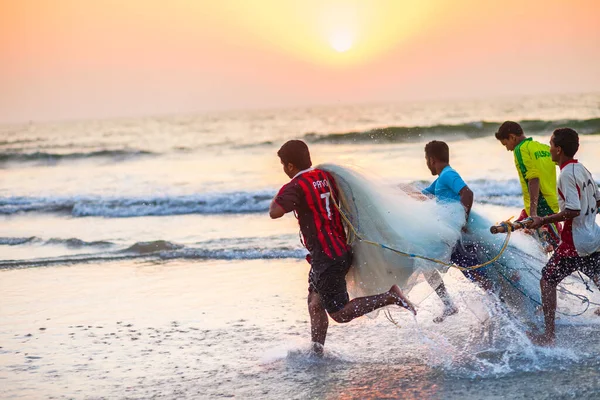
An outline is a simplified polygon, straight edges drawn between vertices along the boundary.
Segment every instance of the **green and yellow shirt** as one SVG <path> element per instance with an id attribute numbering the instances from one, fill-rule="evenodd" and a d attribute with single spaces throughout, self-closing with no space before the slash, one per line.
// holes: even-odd
<path id="1" fill-rule="evenodd" d="M 527 214 L 529 214 L 530 204 L 530 197 L 528 187 L 528 183 L 530 179 L 538 178 L 540 182 L 540 192 L 537 210 L 538 216 L 545 216 L 558 213 L 559 209 L 557 194 L 556 175 L 556 166 L 551 157 L 549 146 L 532 140 L 532 138 L 527 138 L 519 143 L 514 150 L 514 160 L 518 172 L 524 199 L 524 207 Z"/>

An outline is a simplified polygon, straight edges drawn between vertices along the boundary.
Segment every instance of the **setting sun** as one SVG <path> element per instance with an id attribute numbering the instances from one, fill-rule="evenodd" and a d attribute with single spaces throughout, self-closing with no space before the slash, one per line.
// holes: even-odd
<path id="1" fill-rule="evenodd" d="M 353 44 L 353 37 L 349 33 L 343 32 L 333 34 L 329 39 L 329 42 L 332 48 L 338 52 L 342 53 L 347 51 L 351 49 Z"/>
<path id="2" fill-rule="evenodd" d="M 395 0 L 375 0 L 368 2 L 353 0 L 308 0 L 304 2 L 283 2 L 276 0 L 263 0 L 262 7 L 234 7 L 227 9 L 229 20 L 245 26 L 247 38 L 254 37 L 265 46 L 273 48 L 278 52 L 289 53 L 292 57 L 317 64 L 341 67 L 369 63 L 391 51 L 415 35 L 427 29 L 428 24 L 425 20 L 432 17 L 432 6 L 428 3 L 399 2 Z M 342 58 L 339 53 L 345 53 Z"/>

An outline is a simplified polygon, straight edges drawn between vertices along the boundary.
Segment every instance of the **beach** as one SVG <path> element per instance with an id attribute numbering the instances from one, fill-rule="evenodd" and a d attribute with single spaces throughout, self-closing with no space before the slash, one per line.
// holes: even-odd
<path id="1" fill-rule="evenodd" d="M 267 215 L 269 201 L 287 180 L 275 152 L 286 139 L 299 138 L 310 144 L 314 164 L 327 162 L 349 166 L 391 186 L 410 184 L 422 188 L 434 179 L 425 166 L 423 147 L 429 139 L 446 140 L 450 147 L 450 163 L 463 177 L 476 196 L 474 209 L 494 223 L 518 215 L 523 206 L 513 158 L 492 135 L 505 118 L 521 121 L 527 134 L 546 144 L 554 127 L 570 124 L 582 134 L 578 158 L 600 182 L 600 98 L 599 94 L 546 96 L 482 101 L 336 106 L 146 118 L 5 125 L 0 128 L 0 399 L 64 398 L 89 399 L 203 398 L 328 399 L 394 398 L 419 399 L 591 399 L 600 397 L 600 318 L 592 314 L 596 307 L 578 303 L 574 316 L 559 316 L 556 348 L 533 347 L 520 324 L 494 299 L 451 268 L 443 279 L 460 312 L 438 325 L 431 321 L 442 310 L 442 303 L 421 281 L 408 296 L 418 305 L 417 319 L 398 307 L 389 308 L 396 325 L 379 313 L 344 324 L 331 322 L 323 358 L 311 354 L 306 294 L 309 266 L 299 239 L 297 221 L 291 215 L 273 222 Z M 591 284 L 590 301 L 600 301 L 597 288 Z M 577 288 L 587 293 L 580 281 Z"/>
<path id="2" fill-rule="evenodd" d="M 347 325 L 331 324 L 324 359 L 309 355 L 306 284 L 307 264 L 300 261 L 261 261 L 133 263 L 125 262 L 4 271 L 0 285 L 3 294 L 1 334 L 1 398 L 292 398 L 358 399 L 363 398 L 594 398 L 600 394 L 597 326 L 559 328 L 559 341 L 583 340 L 567 350 L 530 350 L 524 342 L 508 350 L 496 349 L 497 354 L 468 354 L 485 348 L 467 328 L 477 329 L 477 322 L 464 301 L 457 301 L 461 312 L 441 325 L 431 324 L 431 309 L 437 309 L 439 300 L 431 297 L 420 305 L 419 329 L 429 333 L 420 337 L 412 318 L 405 311 L 393 310 L 400 329 L 382 317 L 364 318 Z M 468 285 L 461 276 L 453 275 L 446 280 L 452 294 Z"/>

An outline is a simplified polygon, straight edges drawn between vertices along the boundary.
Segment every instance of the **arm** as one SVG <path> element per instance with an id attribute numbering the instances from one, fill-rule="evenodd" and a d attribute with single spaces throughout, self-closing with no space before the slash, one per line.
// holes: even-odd
<path id="1" fill-rule="evenodd" d="M 281 218 L 286 213 L 284 209 L 278 204 L 276 203 L 275 198 L 271 201 L 269 209 L 269 216 L 273 219 Z"/>
<path id="2" fill-rule="evenodd" d="M 532 216 L 533 223 L 528 227 L 531 229 L 536 229 L 544 225 L 552 223 L 560 222 L 568 220 L 575 218 L 580 215 L 580 210 L 575 210 L 565 209 L 565 210 L 553 215 L 542 217 Z"/>
<path id="3" fill-rule="evenodd" d="M 526 211 L 529 216 L 537 216 L 537 208 L 539 200 L 540 184 L 539 177 L 540 179 L 540 173 L 537 162 L 534 155 L 532 155 L 529 147 L 520 146 L 521 148 L 517 150 L 516 156 L 518 161 L 518 165 L 521 171 L 522 176 L 528 184 L 528 192 L 530 200 L 529 207 Z"/>
<path id="4" fill-rule="evenodd" d="M 269 215 L 271 219 L 275 219 L 283 217 L 286 213 L 296 209 L 300 202 L 300 198 L 297 185 L 292 183 L 284 185 L 272 200 L 269 207 Z"/>
<path id="5" fill-rule="evenodd" d="M 528 188 L 530 199 L 529 216 L 537 216 L 537 210 L 539 198 L 540 187 L 540 183 L 539 178 L 531 178 L 528 183 Z"/>
<path id="6" fill-rule="evenodd" d="M 472 192 L 468 186 L 466 186 L 462 189 L 461 189 L 459 193 L 460 197 L 460 201 L 463 206 L 465 210 L 466 216 L 466 221 L 468 222 L 469 215 L 473 204 L 474 196 L 473 192 Z"/>

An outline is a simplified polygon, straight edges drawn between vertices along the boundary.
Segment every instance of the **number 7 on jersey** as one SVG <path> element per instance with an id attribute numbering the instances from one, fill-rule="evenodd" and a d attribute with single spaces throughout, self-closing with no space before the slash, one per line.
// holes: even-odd
<path id="1" fill-rule="evenodd" d="M 323 193 L 319 196 L 323 199 L 325 199 L 325 206 L 327 211 L 327 215 L 330 220 L 332 219 L 332 216 L 330 208 L 330 197 L 331 193 L 329 192 L 325 192 L 327 193 Z"/>

